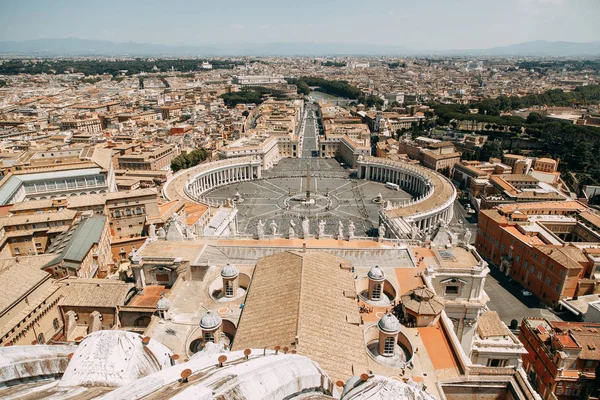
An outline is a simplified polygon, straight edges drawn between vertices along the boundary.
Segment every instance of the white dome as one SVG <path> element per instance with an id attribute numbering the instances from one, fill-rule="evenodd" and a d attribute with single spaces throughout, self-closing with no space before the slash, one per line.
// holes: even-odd
<path id="1" fill-rule="evenodd" d="M 239 273 L 238 269 L 233 265 L 229 263 L 227 263 L 227 265 L 223 267 L 221 274 L 221 276 L 227 278 L 237 276 Z"/>
<path id="2" fill-rule="evenodd" d="M 369 279 L 376 280 L 384 280 L 385 276 L 383 272 L 380 268 L 380 267 L 376 265 L 370 269 L 367 275 Z"/>
<path id="3" fill-rule="evenodd" d="M 167 298 L 163 297 L 161 297 L 157 303 L 156 305 L 156 309 L 159 310 L 163 311 L 164 310 L 169 310 L 171 305 L 169 300 Z"/>
<path id="4" fill-rule="evenodd" d="M 220 326 L 222 322 L 222 318 L 215 312 L 209 310 L 201 319 L 199 324 L 202 330 L 212 330 L 216 329 Z"/>
<path id="5" fill-rule="evenodd" d="M 386 313 L 380 320 L 378 324 L 378 328 L 385 333 L 392 334 L 399 332 L 401 328 L 399 320 L 391 313 Z"/>

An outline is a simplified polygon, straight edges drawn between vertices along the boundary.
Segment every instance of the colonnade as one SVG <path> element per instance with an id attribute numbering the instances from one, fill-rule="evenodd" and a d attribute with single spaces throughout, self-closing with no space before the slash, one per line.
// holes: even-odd
<path id="1" fill-rule="evenodd" d="M 388 229 L 388 235 L 403 238 L 413 237 L 416 230 L 420 235 L 431 231 L 441 223 L 449 223 L 453 216 L 453 203 L 456 197 L 456 190 L 450 182 L 438 173 L 424 168 L 395 161 L 371 157 L 364 157 L 358 160 L 358 177 L 362 179 L 395 184 L 413 195 L 413 200 L 396 208 L 382 210 L 379 216 Z"/>
<path id="2" fill-rule="evenodd" d="M 422 196 L 427 196 L 432 189 L 428 181 L 427 177 L 418 175 L 415 171 L 405 171 L 388 167 L 372 165 L 366 165 L 363 171 L 360 172 L 359 178 L 361 178 L 386 183 L 388 182 L 396 184 L 403 189 L 413 193 L 418 193 Z"/>
<path id="3" fill-rule="evenodd" d="M 186 194 L 192 197 L 199 197 L 204 193 L 214 188 L 234 183 L 248 181 L 261 178 L 261 169 L 260 165 L 229 165 L 231 166 L 219 167 L 204 171 L 190 179 L 186 186 Z"/>

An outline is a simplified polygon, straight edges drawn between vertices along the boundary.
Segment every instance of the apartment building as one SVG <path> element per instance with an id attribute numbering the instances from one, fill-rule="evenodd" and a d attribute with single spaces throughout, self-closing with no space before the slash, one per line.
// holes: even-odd
<path id="1" fill-rule="evenodd" d="M 160 170 L 169 168 L 172 160 L 180 154 L 179 146 L 166 145 L 158 146 L 150 150 L 144 149 L 141 151 L 136 151 L 123 155 L 117 156 L 117 165 L 119 169 L 128 170 Z"/>
<path id="2" fill-rule="evenodd" d="M 523 367 L 532 385 L 545 400 L 560 400 L 579 399 L 583 391 L 587 391 L 588 395 L 595 390 L 595 378 L 600 362 L 600 323 L 579 323 L 552 321 L 542 318 L 524 318 L 521 324 L 519 338 L 527 350 L 527 354 L 523 356 Z"/>
<path id="3" fill-rule="evenodd" d="M 481 210 L 479 217 L 476 245 L 479 252 L 506 275 L 511 277 L 543 302 L 551 306 L 557 306 L 560 300 L 570 297 L 598 292 L 600 265 L 588 251 L 600 246 L 600 218 L 580 202 L 573 201 L 562 201 L 503 205 L 490 210 Z M 587 217 L 590 213 L 597 218 Z"/>
<path id="4" fill-rule="evenodd" d="M 0 253 L 7 257 L 11 256 L 36 255 L 45 253 L 53 239 L 70 228 L 75 219 L 77 212 L 73 210 L 67 210 L 65 209 L 60 211 L 9 216 L 0 218 Z"/>
<path id="5" fill-rule="evenodd" d="M 19 345 L 45 344 L 59 336 L 62 332 L 63 324 L 59 309 L 59 303 L 62 297 L 57 286 L 53 285 L 52 275 L 41 269 L 55 255 L 37 255 L 6 258 L 0 259 L 0 346 Z"/>
<path id="6" fill-rule="evenodd" d="M 75 119 L 69 119 L 61 120 L 59 124 L 60 130 L 77 130 L 82 132 L 93 133 L 102 131 L 102 124 L 100 118 L 94 117 L 93 118 Z"/>

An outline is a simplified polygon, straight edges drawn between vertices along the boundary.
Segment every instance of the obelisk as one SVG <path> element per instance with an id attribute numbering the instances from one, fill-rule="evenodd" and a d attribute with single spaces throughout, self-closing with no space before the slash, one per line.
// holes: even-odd
<path id="1" fill-rule="evenodd" d="M 307 169 L 306 188 L 306 201 L 309 201 L 310 199 L 310 163 L 307 163 Z"/>

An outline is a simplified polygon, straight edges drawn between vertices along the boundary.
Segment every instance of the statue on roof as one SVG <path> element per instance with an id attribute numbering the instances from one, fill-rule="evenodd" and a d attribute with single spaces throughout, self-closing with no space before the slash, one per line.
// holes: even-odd
<path id="1" fill-rule="evenodd" d="M 351 220 L 348 226 L 348 235 L 349 239 L 350 239 L 354 238 L 355 234 L 355 226 L 352 221 Z"/>
<path id="2" fill-rule="evenodd" d="M 414 222 L 411 226 L 411 239 L 413 240 L 417 240 L 419 234 L 417 226 Z"/>
<path id="3" fill-rule="evenodd" d="M 156 231 L 156 227 L 154 223 L 151 223 L 149 227 L 149 238 L 153 241 L 157 239 Z"/>
<path id="4" fill-rule="evenodd" d="M 319 238 L 323 238 L 325 235 L 325 231 L 326 221 L 322 220 L 320 220 L 318 226 L 318 236 Z"/>
<path id="5" fill-rule="evenodd" d="M 308 217 L 304 217 L 304 218 L 302 221 L 302 226 L 303 238 L 305 239 L 309 237 L 310 235 L 310 231 L 309 233 L 310 227 L 310 221 Z"/>
<path id="6" fill-rule="evenodd" d="M 265 224 L 259 219 L 256 229 L 257 231 L 257 235 L 258 239 L 262 239 L 264 236 L 264 228 Z"/>
<path id="7" fill-rule="evenodd" d="M 467 228 L 464 237 L 464 243 L 467 245 L 471 244 L 470 243 L 472 234 L 470 230 L 468 229 Z"/>
<path id="8" fill-rule="evenodd" d="M 273 219 L 270 224 L 271 232 L 272 236 L 275 236 L 277 233 L 277 224 Z"/>
<path id="9" fill-rule="evenodd" d="M 294 239 L 295 237 L 295 229 L 294 229 L 296 225 L 293 219 L 291 219 L 290 222 L 289 230 L 288 231 L 288 235 L 289 239 Z"/>
<path id="10" fill-rule="evenodd" d="M 381 223 L 378 228 L 378 236 L 379 238 L 383 238 L 384 237 L 386 233 L 386 229 L 384 225 Z"/>
<path id="11" fill-rule="evenodd" d="M 343 224 L 341 220 L 339 220 L 338 223 L 338 240 L 342 240 L 344 236 L 343 231 Z"/>

